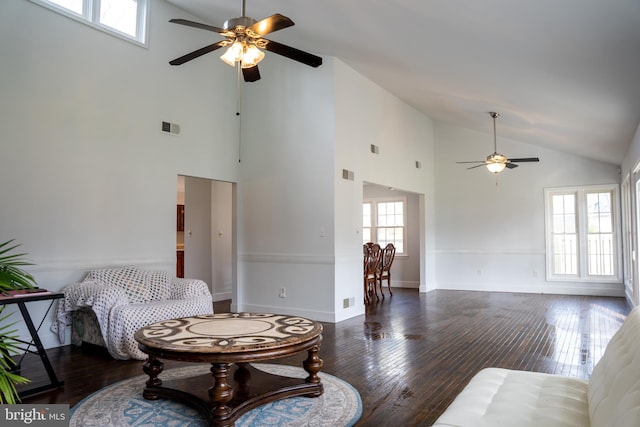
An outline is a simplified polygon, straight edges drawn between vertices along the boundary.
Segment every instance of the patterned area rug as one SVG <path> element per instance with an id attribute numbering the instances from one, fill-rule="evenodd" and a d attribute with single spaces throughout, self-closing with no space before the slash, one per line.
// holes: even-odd
<path id="1" fill-rule="evenodd" d="M 148 376 L 140 375 L 108 386 L 92 394 L 76 404 L 71 410 L 70 427 L 138 426 L 151 427 L 198 427 L 207 425 L 205 419 L 191 407 L 164 399 L 149 401 L 142 398 L 142 389 Z M 236 427 L 279 426 L 353 426 L 362 415 L 362 402 L 359 394 L 351 385 L 336 377 L 320 372 L 319 375 L 324 386 L 324 394 L 317 398 L 293 397 L 280 400 L 258 407 L 245 414 L 236 421 Z M 256 368 L 274 374 L 304 379 L 308 374 L 301 368 L 286 365 L 266 364 L 252 364 Z M 209 369 L 207 364 L 164 371 L 159 378 L 168 380 L 208 373 Z"/>

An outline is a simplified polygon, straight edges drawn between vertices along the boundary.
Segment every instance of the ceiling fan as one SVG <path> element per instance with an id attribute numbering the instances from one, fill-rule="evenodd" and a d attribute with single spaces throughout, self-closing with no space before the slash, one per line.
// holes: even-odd
<path id="1" fill-rule="evenodd" d="M 280 14 L 275 14 L 259 21 L 245 15 L 245 0 L 242 0 L 241 13 L 240 17 L 230 19 L 225 22 L 222 28 L 183 19 L 171 19 L 170 22 L 202 29 L 218 33 L 226 38 L 170 61 L 170 65 L 180 65 L 223 47 L 229 47 L 221 57 L 224 62 L 232 66 L 239 65 L 242 70 L 243 77 L 246 82 L 253 82 L 260 79 L 258 64 L 265 56 L 263 49 L 316 68 L 322 64 L 322 58 L 297 49 L 263 38 L 268 34 L 294 25 L 293 21 L 289 18 Z"/>
<path id="2" fill-rule="evenodd" d="M 469 163 L 479 163 L 466 169 L 472 169 L 483 166 L 486 166 L 489 171 L 496 174 L 502 171 L 506 168 L 512 169 L 518 167 L 517 163 L 530 162 L 539 162 L 539 157 L 519 158 L 514 158 L 510 159 L 503 155 L 497 152 L 496 133 L 496 118 L 501 116 L 500 114 L 495 112 L 489 112 L 489 113 L 493 119 L 494 141 L 494 153 L 486 157 L 486 160 L 478 161 L 463 161 L 455 162 L 460 164 Z"/>

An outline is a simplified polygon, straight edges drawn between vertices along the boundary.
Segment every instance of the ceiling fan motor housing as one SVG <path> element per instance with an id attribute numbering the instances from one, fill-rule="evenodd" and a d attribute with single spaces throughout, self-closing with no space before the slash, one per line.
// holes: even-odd
<path id="1" fill-rule="evenodd" d="M 504 156 L 498 153 L 494 153 L 488 156 L 487 157 L 487 162 L 492 163 L 507 163 L 508 159 Z"/>
<path id="2" fill-rule="evenodd" d="M 255 19 L 248 17 L 244 16 L 230 19 L 226 21 L 223 25 L 223 29 L 236 32 L 237 33 L 244 33 L 245 29 L 257 22 Z"/>

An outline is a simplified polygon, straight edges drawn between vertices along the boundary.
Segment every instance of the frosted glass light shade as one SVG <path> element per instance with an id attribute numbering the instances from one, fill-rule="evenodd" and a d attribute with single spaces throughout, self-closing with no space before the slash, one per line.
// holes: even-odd
<path id="1" fill-rule="evenodd" d="M 257 65 L 264 57 L 266 55 L 261 50 L 254 45 L 247 45 L 245 42 L 235 41 L 220 58 L 226 63 L 231 66 L 235 66 L 237 62 L 241 62 L 242 68 L 250 68 Z"/>

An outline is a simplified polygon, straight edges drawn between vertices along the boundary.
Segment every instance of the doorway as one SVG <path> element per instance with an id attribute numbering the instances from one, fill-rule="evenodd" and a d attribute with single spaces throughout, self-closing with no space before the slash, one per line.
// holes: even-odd
<path id="1" fill-rule="evenodd" d="M 363 205 L 373 206 L 372 212 L 377 212 L 376 204 L 401 203 L 403 220 L 402 225 L 404 233 L 401 245 L 396 245 L 398 249 L 393 265 L 393 275 L 392 286 L 419 289 L 421 281 L 422 243 L 420 236 L 421 227 L 420 204 L 421 199 L 419 194 L 387 186 L 375 184 L 370 182 L 363 182 Z M 366 232 L 367 228 L 363 227 L 363 244 L 367 240 L 377 242 L 377 236 L 373 236 Z M 377 223 L 376 218 L 368 220 Z"/>
<path id="2" fill-rule="evenodd" d="M 178 175 L 177 182 L 177 213 L 178 217 L 176 231 L 176 273 L 183 273 L 183 277 L 203 280 L 208 284 L 215 301 L 231 299 L 234 273 L 232 251 L 234 238 L 233 233 L 233 184 L 228 182 Z"/>

